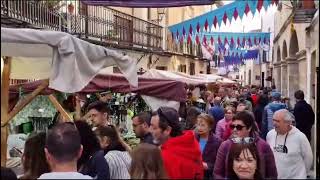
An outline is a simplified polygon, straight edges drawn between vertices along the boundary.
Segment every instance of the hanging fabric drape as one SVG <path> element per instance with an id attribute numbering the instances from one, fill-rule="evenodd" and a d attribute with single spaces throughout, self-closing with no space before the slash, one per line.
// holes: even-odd
<path id="1" fill-rule="evenodd" d="M 232 18 L 236 19 L 238 18 L 242 19 L 245 13 L 246 15 L 250 12 L 255 15 L 256 10 L 261 11 L 262 6 L 266 11 L 271 4 L 276 4 L 277 6 L 279 0 L 236 0 L 236 1 L 204 14 L 188 20 L 171 26 L 170 25 L 169 29 L 174 36 L 178 39 L 183 36 L 188 37 L 190 33 L 190 35 L 196 34 L 201 32 L 210 30 L 213 26 L 216 28 L 221 25 L 223 21 L 225 25 L 228 19 L 231 23 Z"/>

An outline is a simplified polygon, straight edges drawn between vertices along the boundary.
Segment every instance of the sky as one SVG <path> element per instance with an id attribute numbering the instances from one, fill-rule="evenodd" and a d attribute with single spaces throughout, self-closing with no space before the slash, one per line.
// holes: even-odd
<path id="1" fill-rule="evenodd" d="M 252 30 L 262 29 L 261 28 L 261 16 L 263 16 L 266 12 L 263 7 L 262 9 L 260 12 L 260 14 L 257 10 L 254 16 L 253 15 L 250 11 L 248 14 L 249 15 L 244 15 L 242 20 L 239 18 L 238 17 L 235 21 L 233 17 L 231 24 L 228 19 L 226 25 L 222 22 L 221 26 L 216 28 L 216 30 L 213 26 L 212 31 L 215 32 L 248 32 Z M 275 11 L 276 9 L 276 7 L 275 6 L 271 6 L 271 9 L 270 6 L 267 12 L 268 13 L 271 11 Z M 224 4 L 228 4 L 234 1 L 224 1 L 223 0 Z"/>

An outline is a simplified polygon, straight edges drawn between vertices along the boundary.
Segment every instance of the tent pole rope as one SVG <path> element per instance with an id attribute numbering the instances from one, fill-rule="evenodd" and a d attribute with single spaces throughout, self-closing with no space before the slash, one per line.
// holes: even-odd
<path id="1" fill-rule="evenodd" d="M 2 77 L 1 92 L 1 123 L 7 121 L 8 117 L 9 99 L 9 90 L 10 80 L 11 62 L 12 58 L 10 57 L 6 57 L 2 60 L 4 60 L 3 71 Z M 8 126 L 3 126 L 5 127 L 1 127 L 1 166 L 4 167 L 6 166 L 7 152 L 7 146 L 8 130 Z"/>

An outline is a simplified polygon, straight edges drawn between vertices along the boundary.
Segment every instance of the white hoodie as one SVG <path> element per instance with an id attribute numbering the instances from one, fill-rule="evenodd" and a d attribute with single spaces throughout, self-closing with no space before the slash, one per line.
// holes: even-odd
<path id="1" fill-rule="evenodd" d="M 279 179 L 307 179 L 307 174 L 311 168 L 313 161 L 313 156 L 310 144 L 308 140 L 304 134 L 299 130 L 296 127 L 292 126 L 292 129 L 288 133 L 285 145 L 288 153 L 279 152 L 279 149 L 284 145 L 286 134 L 282 135 L 278 134 L 278 136 L 274 128 L 268 132 L 266 140 L 270 146 L 273 151 L 274 155 Z M 279 147 L 277 148 L 274 147 Z"/>

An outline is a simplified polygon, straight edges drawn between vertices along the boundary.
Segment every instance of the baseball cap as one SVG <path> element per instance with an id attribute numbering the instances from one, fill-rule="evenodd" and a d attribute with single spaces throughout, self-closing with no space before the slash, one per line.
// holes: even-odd
<path id="1" fill-rule="evenodd" d="M 272 99 L 273 98 L 275 98 L 280 99 L 281 97 L 281 93 L 279 92 L 271 92 Z"/>

